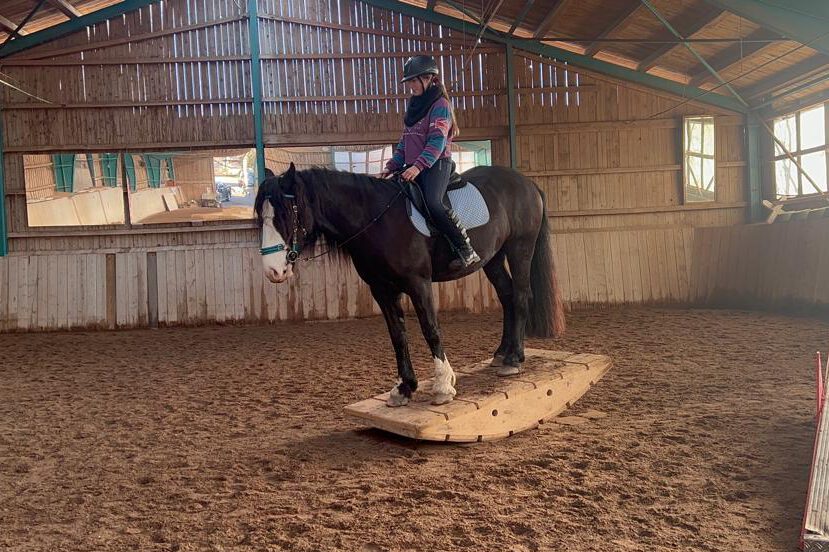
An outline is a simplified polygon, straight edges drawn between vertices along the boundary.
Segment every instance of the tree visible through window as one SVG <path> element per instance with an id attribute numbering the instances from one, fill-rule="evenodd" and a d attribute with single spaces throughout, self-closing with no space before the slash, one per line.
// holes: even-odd
<path id="1" fill-rule="evenodd" d="M 816 188 L 798 169 L 796 165 L 776 142 L 774 154 L 776 195 L 779 199 L 827 191 L 826 121 L 824 104 L 802 111 L 784 116 L 774 120 L 774 135 L 792 155 L 818 187 Z"/>
<path id="2" fill-rule="evenodd" d="M 715 126 L 713 117 L 685 117 L 684 122 L 684 197 L 685 203 L 715 201 L 716 197 L 715 180 Z"/>

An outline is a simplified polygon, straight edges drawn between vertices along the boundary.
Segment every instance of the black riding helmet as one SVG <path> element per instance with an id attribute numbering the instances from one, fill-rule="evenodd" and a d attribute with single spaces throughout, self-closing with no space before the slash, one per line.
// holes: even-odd
<path id="1" fill-rule="evenodd" d="M 421 55 L 417 56 L 411 57 L 405 61 L 403 77 L 400 82 L 404 82 L 423 75 L 430 74 L 438 75 L 439 71 L 434 58 L 428 55 Z"/>

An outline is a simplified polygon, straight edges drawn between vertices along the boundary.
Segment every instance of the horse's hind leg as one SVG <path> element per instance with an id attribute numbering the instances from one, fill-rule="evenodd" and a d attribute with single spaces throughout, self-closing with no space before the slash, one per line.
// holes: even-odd
<path id="1" fill-rule="evenodd" d="M 506 268 L 504 254 L 500 252 L 484 266 L 484 272 L 495 289 L 503 310 L 503 322 L 501 342 L 495 352 L 492 363 L 492 367 L 502 367 L 504 359 L 514 346 L 513 323 L 513 282 Z"/>
<path id="2" fill-rule="evenodd" d="M 418 387 L 416 376 L 410 361 L 404 315 L 400 302 L 401 296 L 400 292 L 372 286 L 371 288 L 372 294 L 380 307 L 387 324 L 392 343 L 395 351 L 399 380 L 398 384 L 393 387 L 387 402 L 387 406 L 402 406 L 408 403 L 413 393 Z"/>
<path id="3" fill-rule="evenodd" d="M 457 392 L 454 387 L 456 380 L 455 375 L 442 347 L 440 331 L 434 304 L 431 283 L 428 279 L 415 284 L 409 294 L 418 317 L 422 332 L 432 354 L 435 367 L 432 404 L 443 404 L 452 401 Z"/>
<path id="4" fill-rule="evenodd" d="M 507 246 L 507 257 L 513 284 L 512 289 L 513 306 L 512 333 L 514 347 L 508 353 L 504 359 L 504 367 L 513 367 L 512 371 L 499 371 L 499 375 L 508 375 L 518 373 L 521 364 L 524 360 L 524 342 L 526 326 L 529 312 L 531 264 L 535 245 L 534 239 L 517 241 Z"/>

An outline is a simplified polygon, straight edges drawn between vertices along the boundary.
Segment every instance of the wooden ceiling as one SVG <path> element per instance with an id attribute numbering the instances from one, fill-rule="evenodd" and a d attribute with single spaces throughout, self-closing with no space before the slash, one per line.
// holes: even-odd
<path id="1" fill-rule="evenodd" d="M 730 92 L 667 28 L 641 0 L 402 0 L 408 3 L 467 20 L 489 21 L 489 28 L 523 38 L 534 38 L 567 50 L 678 82 L 725 94 Z M 691 45 L 749 104 L 756 106 L 766 102 L 771 94 L 785 96 L 769 106 L 797 105 L 825 99 L 829 94 L 829 56 L 798 42 L 790 40 L 732 13 L 715 7 L 704 0 L 649 0 L 658 13 L 668 21 L 681 36 L 692 41 Z"/>
<path id="2" fill-rule="evenodd" d="M 121 0 L 45 0 L 22 29 L 21 35 L 30 34 L 98 10 L 121 2 Z M 0 4 L 0 43 L 4 42 L 12 31 L 22 22 L 38 4 L 40 0 L 3 0 Z"/>
<path id="3" fill-rule="evenodd" d="M 560 48 L 663 78 L 726 94 L 728 90 L 663 24 L 642 0 L 402 0 L 407 3 L 462 19 L 485 23 L 493 30 L 523 38 L 542 40 Z M 829 95 L 829 69 L 829 56 L 798 42 L 787 40 L 772 31 L 702 0 L 649 0 L 650 4 L 670 23 L 681 36 L 692 41 L 693 48 L 753 107 L 768 103 L 772 109 L 817 101 Z M 21 34 L 29 34 L 121 2 L 121 0 L 45 0 L 22 29 Z M 41 0 L 3 0 L 0 4 L 0 44 L 4 41 Z"/>

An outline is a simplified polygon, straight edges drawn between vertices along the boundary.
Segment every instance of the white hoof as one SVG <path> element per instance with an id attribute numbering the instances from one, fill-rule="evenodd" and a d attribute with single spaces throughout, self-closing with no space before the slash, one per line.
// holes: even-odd
<path id="1" fill-rule="evenodd" d="M 501 377 L 510 376 L 516 375 L 521 373 L 521 367 L 507 366 L 503 365 L 496 370 L 496 374 Z"/>
<path id="2" fill-rule="evenodd" d="M 446 404 L 454 400 L 454 393 L 437 393 L 433 395 L 431 403 L 433 405 L 441 405 Z"/>
<path id="3" fill-rule="evenodd" d="M 391 390 L 389 398 L 386 400 L 386 405 L 390 407 L 399 407 L 407 405 L 409 402 L 409 398 L 399 392 L 397 385 Z"/>
<path id="4" fill-rule="evenodd" d="M 457 393 L 454 387 L 456 380 L 456 376 L 448 360 L 441 360 L 434 357 L 435 367 L 435 376 L 432 388 L 433 398 L 432 404 L 444 404 L 450 401 Z M 437 402 L 439 400 L 442 402 Z"/>
<path id="5" fill-rule="evenodd" d="M 504 366 L 503 362 L 504 360 L 504 356 L 500 355 L 495 355 L 492 360 L 490 364 L 490 366 L 496 368 Z"/>

